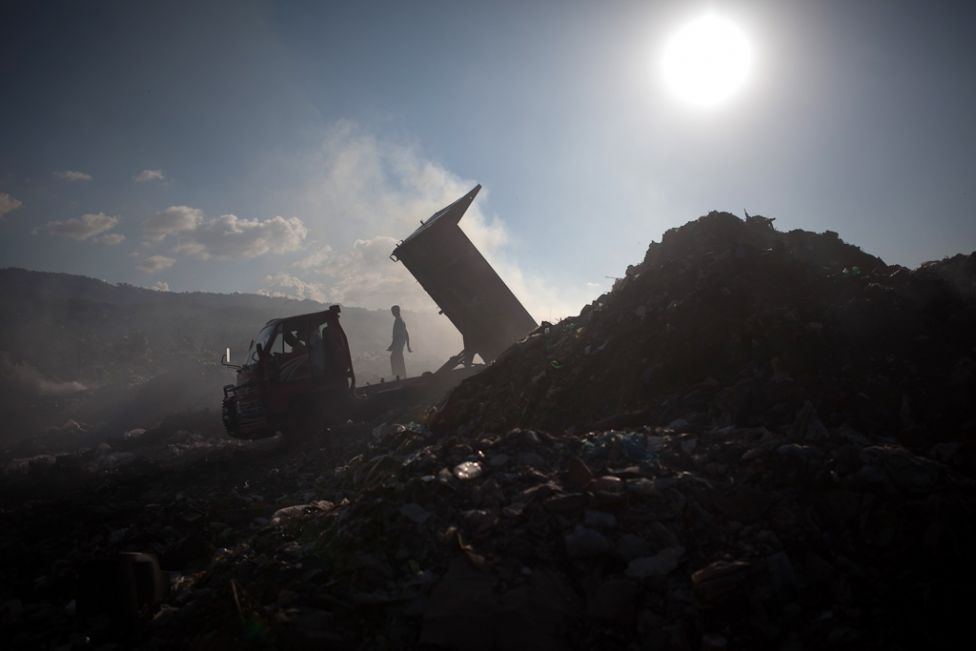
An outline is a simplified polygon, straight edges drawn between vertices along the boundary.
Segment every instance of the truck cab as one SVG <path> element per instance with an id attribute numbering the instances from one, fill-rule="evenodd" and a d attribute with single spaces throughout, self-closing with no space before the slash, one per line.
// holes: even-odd
<path id="1" fill-rule="evenodd" d="M 417 377 L 356 388 L 348 340 L 339 323 L 339 305 L 324 311 L 269 321 L 252 343 L 242 365 L 237 368 L 237 384 L 224 386 L 223 417 L 228 434 L 240 438 L 259 438 L 292 428 L 302 421 L 317 423 L 334 422 L 358 415 L 368 416 L 396 404 L 436 399 L 458 383 L 484 367 L 473 363 L 476 354 L 486 364 L 492 363 L 501 352 L 537 327 L 534 320 L 458 225 L 481 188 L 480 184 L 432 216 L 395 248 L 390 257 L 407 268 L 462 335 L 464 348 L 445 362 L 437 371 Z"/>
<path id="2" fill-rule="evenodd" d="M 351 404 L 355 387 L 355 377 L 347 338 L 339 322 L 340 306 L 332 306 L 328 310 L 269 321 L 252 342 L 241 366 L 237 367 L 237 382 L 224 387 L 223 418 L 226 430 L 237 438 L 261 438 L 288 426 L 298 415 L 343 418 L 343 409 Z M 320 413 L 322 407 L 331 409 L 332 413 Z"/>

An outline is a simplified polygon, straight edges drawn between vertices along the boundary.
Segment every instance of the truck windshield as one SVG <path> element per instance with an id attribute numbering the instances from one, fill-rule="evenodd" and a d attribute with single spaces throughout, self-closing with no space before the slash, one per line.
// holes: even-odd
<path id="1" fill-rule="evenodd" d="M 264 350 L 269 350 L 273 343 L 277 324 L 270 324 L 260 331 L 258 336 L 252 343 L 249 349 L 246 363 L 248 366 L 256 364 L 259 361 L 257 351 L 257 345 L 260 344 Z"/>

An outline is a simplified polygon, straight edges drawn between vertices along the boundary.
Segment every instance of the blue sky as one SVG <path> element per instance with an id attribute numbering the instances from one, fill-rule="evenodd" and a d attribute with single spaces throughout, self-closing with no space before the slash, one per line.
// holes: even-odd
<path id="1" fill-rule="evenodd" d="M 606 289 L 664 231 L 714 209 L 776 216 L 779 228 L 830 229 L 889 262 L 909 265 L 976 248 L 976 221 L 971 213 L 976 127 L 973 15 L 968 3 L 864 1 L 784 2 L 44 2 L 6 2 L 0 10 L 0 78 L 0 265 L 68 272 L 174 290 L 265 291 L 375 307 L 397 302 L 418 308 L 430 307 L 410 277 L 386 258 L 392 245 L 433 212 L 480 182 L 485 188 L 462 224 L 537 318 L 566 316 Z M 739 24 L 753 46 L 755 64 L 747 83 L 727 104 L 705 112 L 682 104 L 663 85 L 658 64 L 666 38 L 685 22 L 712 10 Z"/>

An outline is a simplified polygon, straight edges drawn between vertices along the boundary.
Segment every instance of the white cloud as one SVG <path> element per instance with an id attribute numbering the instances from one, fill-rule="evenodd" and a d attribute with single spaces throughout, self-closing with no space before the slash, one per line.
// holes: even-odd
<path id="1" fill-rule="evenodd" d="M 332 247 L 328 245 L 323 245 L 312 252 L 305 257 L 293 264 L 293 266 L 303 269 L 310 269 L 319 268 L 334 258 Z"/>
<path id="2" fill-rule="evenodd" d="M 22 202 L 16 199 L 9 194 L 5 193 L 0 193 L 0 220 L 8 213 L 22 206 Z"/>
<path id="3" fill-rule="evenodd" d="M 144 231 L 151 239 L 160 240 L 169 235 L 196 229 L 203 220 L 204 216 L 201 210 L 187 206 L 180 205 L 169 207 L 165 210 L 149 218 L 144 226 Z"/>
<path id="4" fill-rule="evenodd" d="M 169 292 L 170 288 L 167 282 L 163 281 L 158 281 L 149 288 L 156 291 Z"/>
<path id="5" fill-rule="evenodd" d="M 209 256 L 206 246 L 197 242 L 191 241 L 185 241 L 178 244 L 173 248 L 172 253 L 191 256 L 201 259 L 207 259 Z"/>
<path id="6" fill-rule="evenodd" d="M 160 255 L 153 255 L 148 257 L 137 265 L 138 269 L 146 273 L 155 273 L 170 268 L 175 264 L 176 259 Z"/>
<path id="7" fill-rule="evenodd" d="M 161 181 L 165 180 L 165 176 L 161 169 L 144 169 L 134 177 L 134 181 L 141 183 L 152 181 Z"/>
<path id="8" fill-rule="evenodd" d="M 53 221 L 48 223 L 43 227 L 46 232 L 52 235 L 79 240 L 86 240 L 110 230 L 116 226 L 120 220 L 116 217 L 107 215 L 103 213 L 86 213 L 79 217 L 60 221 Z"/>
<path id="9" fill-rule="evenodd" d="M 94 178 L 91 175 L 84 172 L 73 170 L 67 170 L 55 172 L 56 176 L 64 180 L 71 181 L 90 181 Z"/>
<path id="10" fill-rule="evenodd" d="M 307 229 L 302 221 L 295 217 L 276 216 L 266 219 L 248 219 L 229 214 L 214 218 L 207 218 L 201 210 L 185 206 L 173 206 L 150 218 L 144 226 L 145 233 L 153 240 L 160 241 L 171 235 L 175 236 L 177 241 L 172 252 L 201 259 L 218 258 L 224 259 L 238 257 L 251 258 L 271 253 L 280 254 L 298 250 L 306 239 Z"/>
<path id="11" fill-rule="evenodd" d="M 96 242 L 111 246 L 119 245 L 126 240 L 126 236 L 119 233 L 109 233 L 97 237 L 93 240 Z"/>
<path id="12" fill-rule="evenodd" d="M 387 259 L 398 241 L 411 233 L 423 219 L 469 192 L 477 183 L 459 176 L 424 156 L 416 146 L 384 141 L 348 122 L 339 123 L 328 132 L 318 153 L 297 163 L 303 171 L 313 170 L 303 196 L 312 235 L 326 242 L 293 265 L 306 275 L 315 274 L 314 286 L 323 288 L 330 301 L 376 308 L 398 303 L 409 309 L 434 310 L 434 303 L 404 267 Z M 582 289 L 572 296 L 557 290 L 543 277 L 526 273 L 508 254 L 513 239 L 503 220 L 484 212 L 489 193 L 483 189 L 459 225 L 525 306 L 537 319 L 554 319 L 576 313 L 593 291 Z M 313 215 L 320 215 L 323 222 L 321 231 Z"/>
<path id="13" fill-rule="evenodd" d="M 269 274 L 264 278 L 265 288 L 258 290 L 258 294 L 301 299 L 309 299 L 325 303 L 330 301 L 322 284 L 308 283 L 295 276 L 284 273 Z"/>
<path id="14" fill-rule="evenodd" d="M 195 248 L 189 252 L 198 257 L 204 259 L 211 257 L 225 258 L 238 257 L 252 258 L 269 253 L 281 254 L 299 249 L 307 235 L 307 229 L 302 221 L 296 217 L 286 218 L 278 216 L 263 220 L 239 218 L 231 213 L 214 219 L 205 220 L 189 237 L 187 243 Z"/>
<path id="15" fill-rule="evenodd" d="M 409 309 L 433 310 L 434 306 L 431 300 L 402 265 L 394 265 L 388 258 L 397 243 L 392 237 L 378 236 L 371 239 L 357 239 L 349 249 L 340 253 L 333 253 L 330 247 L 324 246 L 292 265 L 325 279 L 310 281 L 285 273 L 272 274 L 265 278 L 266 289 L 263 293 L 300 298 L 310 298 L 323 302 L 372 307 L 387 306 L 398 303 Z"/>

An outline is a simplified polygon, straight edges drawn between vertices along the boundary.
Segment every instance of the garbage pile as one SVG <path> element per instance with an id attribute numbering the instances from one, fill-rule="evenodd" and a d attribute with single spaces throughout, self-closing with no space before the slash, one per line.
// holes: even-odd
<path id="1" fill-rule="evenodd" d="M 912 271 L 891 267 L 828 234 L 777 233 L 768 220 L 715 213 L 667 234 L 623 280 L 576 318 L 544 326 L 454 392 L 428 423 L 355 423 L 271 449 L 247 442 L 228 448 L 194 432 L 145 432 L 132 437 L 181 453 L 151 453 L 132 443 L 125 465 L 89 465 L 74 491 L 30 499 L 25 479 L 4 478 L 0 497 L 0 630 L 12 648 L 86 648 L 585 649 L 671 649 L 684 651 L 955 648 L 968 637 L 976 542 L 976 459 L 973 454 L 974 256 L 961 256 Z M 168 589 L 147 591 L 124 613 L 91 610 L 90 578 L 118 566 L 151 566 L 155 554 Z"/>
<path id="2" fill-rule="evenodd" d="M 266 526 L 250 538 L 218 553 L 212 566 L 158 615 L 149 640 L 182 640 L 191 625 L 203 641 L 236 635 L 270 647 L 482 649 L 534 648 L 667 649 L 890 649 L 931 647 L 964 624 L 973 573 L 970 558 L 975 541 L 973 481 L 952 468 L 952 446 L 943 449 L 943 460 L 921 457 L 893 441 L 872 438 L 848 428 L 827 429 L 808 403 L 787 430 L 735 426 L 696 432 L 685 423 L 557 436 L 526 428 L 478 437 L 435 434 L 416 424 L 378 429 L 369 450 L 316 480 L 314 499 L 275 512 Z"/>
<path id="3" fill-rule="evenodd" d="M 787 425 L 804 402 L 811 401 L 828 427 L 848 425 L 864 432 L 893 437 L 917 449 L 948 440 L 976 441 L 976 422 L 970 403 L 976 388 L 976 253 L 927 264 L 913 271 L 887 264 L 844 242 L 834 233 L 776 232 L 770 219 L 715 212 L 666 233 L 661 243 L 651 243 L 643 263 L 630 267 L 610 292 L 583 309 L 580 315 L 543 328 L 505 353 L 489 370 L 463 383 L 451 396 L 433 426 L 439 431 L 469 428 L 478 432 L 524 426 L 556 431 L 665 422 L 681 417 L 699 427 Z"/>
<path id="4" fill-rule="evenodd" d="M 336 459 L 347 459 L 362 448 L 367 437 L 356 427 L 306 439 L 301 445 L 276 438 L 253 442 L 230 439 L 222 431 L 218 413 L 200 412 L 172 415 L 154 428 L 133 430 L 91 448 L 11 459 L 0 464 L 0 621 L 0 632 L 6 648 L 128 648 L 138 645 L 146 625 L 172 607 L 165 604 L 211 565 L 222 548 L 235 545 L 267 526 L 276 510 L 313 499 L 315 479 Z M 119 573 L 117 568 L 133 556 L 148 557 L 163 580 L 152 585 L 154 596 L 145 600 L 139 593 L 148 577 L 138 576 L 139 570 Z"/>

